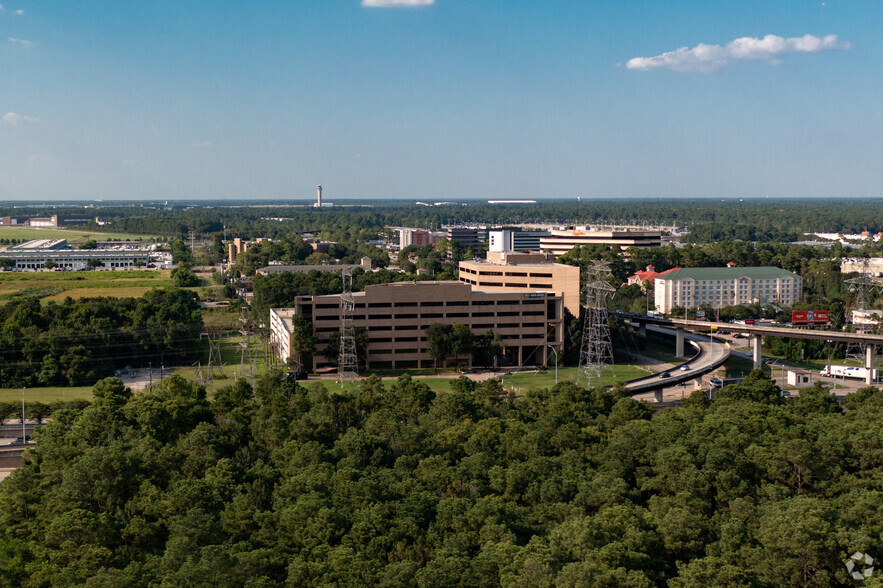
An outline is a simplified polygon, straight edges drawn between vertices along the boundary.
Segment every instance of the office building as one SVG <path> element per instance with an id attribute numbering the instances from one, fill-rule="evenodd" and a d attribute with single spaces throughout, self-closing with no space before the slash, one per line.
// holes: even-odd
<path id="1" fill-rule="evenodd" d="M 459 280 L 485 291 L 504 291 L 514 289 L 524 291 L 544 291 L 553 292 L 563 298 L 564 305 L 575 317 L 579 317 L 580 299 L 580 267 L 554 263 L 550 254 L 517 253 L 510 251 L 488 251 L 488 261 L 459 261 Z M 491 246 L 497 246 L 492 238 Z"/>
<path id="2" fill-rule="evenodd" d="M 432 367 L 435 363 L 428 353 L 426 329 L 436 323 L 467 325 L 477 336 L 491 331 L 501 336 L 506 358 L 513 365 L 545 365 L 552 356 L 552 349 L 559 353 L 563 346 L 563 298 L 552 292 L 485 291 L 460 282 L 434 282 L 401 282 L 366 286 L 365 291 L 352 293 L 355 303 L 353 322 L 355 329 L 364 329 L 368 337 L 367 359 L 370 369 L 392 368 L 403 369 Z M 341 294 L 318 296 L 302 296 L 295 298 L 292 308 L 271 310 L 271 343 L 281 360 L 287 362 L 290 355 L 293 317 L 300 316 L 311 322 L 318 340 L 317 351 L 308 370 L 334 367 L 337 363 L 321 355 L 332 335 L 341 329 Z M 471 357 L 462 360 L 471 364 Z"/>
<path id="3" fill-rule="evenodd" d="M 551 230 L 549 236 L 540 237 L 540 250 L 553 253 L 557 257 L 569 251 L 577 246 L 593 245 L 597 244 L 613 246 L 617 246 L 621 249 L 626 249 L 630 247 L 639 247 L 644 248 L 661 246 L 662 235 L 661 231 L 595 231 L 584 229 L 570 229 L 568 230 Z"/>

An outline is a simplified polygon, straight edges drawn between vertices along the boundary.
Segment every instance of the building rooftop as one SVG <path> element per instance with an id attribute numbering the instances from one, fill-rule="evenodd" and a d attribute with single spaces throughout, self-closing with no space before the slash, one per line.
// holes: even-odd
<path id="1" fill-rule="evenodd" d="M 21 244 L 9 246 L 8 250 L 29 251 L 38 250 L 51 250 L 64 249 L 68 247 L 67 240 L 65 239 L 35 239 Z"/>
<path id="2" fill-rule="evenodd" d="M 753 279 L 772 279 L 782 277 L 800 277 L 793 273 L 780 268 L 768 266 L 760 267 L 735 267 L 701 268 L 684 268 L 670 271 L 655 278 L 661 280 L 679 280 L 683 279 L 706 280 L 712 280 L 731 279 L 741 277 L 747 277 Z"/>

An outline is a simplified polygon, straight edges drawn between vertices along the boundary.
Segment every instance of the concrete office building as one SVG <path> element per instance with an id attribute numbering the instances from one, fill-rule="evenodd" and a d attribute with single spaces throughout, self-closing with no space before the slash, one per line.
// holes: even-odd
<path id="1" fill-rule="evenodd" d="M 547 291 L 562 296 L 565 306 L 574 316 L 579 317 L 580 299 L 580 267 L 554 263 L 550 254 L 517 253 L 510 251 L 488 251 L 488 261 L 459 261 L 459 280 L 485 291 L 510 291 L 514 289 L 525 291 Z"/>
<path id="2" fill-rule="evenodd" d="M 44 269 L 47 262 L 52 261 L 59 269 L 74 270 L 88 269 L 90 260 L 98 260 L 103 264 L 96 269 L 132 269 L 141 264 L 145 265 L 149 263 L 151 250 L 122 247 L 111 249 L 88 249 L 84 250 L 70 248 L 65 238 L 34 240 L 0 250 L 0 259 L 8 259 L 14 261 L 14 271 L 24 271 Z"/>
<path id="3" fill-rule="evenodd" d="M 597 244 L 616 246 L 625 249 L 632 247 L 648 248 L 661 246 L 662 231 L 595 231 L 584 229 L 571 229 L 567 230 L 552 230 L 550 236 L 540 237 L 540 250 L 553 253 L 557 257 L 578 246 Z"/>
<path id="4" fill-rule="evenodd" d="M 529 231 L 518 228 L 503 228 L 488 230 L 489 251 L 498 250 L 504 250 L 518 252 L 537 252 L 541 251 L 540 242 L 541 238 L 550 236 L 550 231 L 544 230 Z"/>
<path id="5" fill-rule="evenodd" d="M 367 286 L 365 291 L 352 293 L 355 301 L 354 327 L 366 329 L 368 337 L 368 364 L 371 369 L 386 368 L 404 369 L 430 367 L 435 364 L 427 351 L 426 328 L 437 323 L 455 323 L 467 325 L 477 336 L 491 330 L 502 337 L 506 357 L 513 365 L 545 365 L 552 356 L 550 348 L 560 352 L 563 346 L 563 298 L 551 292 L 484 291 L 460 282 L 399 282 Z M 334 295 L 297 297 L 292 308 L 271 310 L 271 343 L 282 361 L 289 361 L 293 317 L 300 316 L 311 322 L 318 340 L 317 351 L 308 370 L 332 367 L 335 363 L 321 355 L 333 333 L 339 332 L 341 325 L 341 294 Z M 471 358 L 460 358 L 471 363 Z"/>
<path id="6" fill-rule="evenodd" d="M 733 263 L 724 268 L 686 268 L 672 271 L 656 277 L 654 281 L 654 290 L 655 307 L 658 312 L 669 314 L 674 307 L 696 308 L 700 306 L 717 307 L 757 303 L 773 303 L 787 307 L 802 298 L 802 278 L 797 274 L 775 267 L 736 267 Z"/>

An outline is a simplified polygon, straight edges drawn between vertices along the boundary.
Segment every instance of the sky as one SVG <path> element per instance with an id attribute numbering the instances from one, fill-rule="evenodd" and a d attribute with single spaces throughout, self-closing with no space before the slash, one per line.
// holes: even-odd
<path id="1" fill-rule="evenodd" d="M 721 1 L 459 0 L 268 0 L 236 3 L 223 0 L 124 2 L 116 0 L 0 0 L 0 200 L 255 198 L 310 199 L 322 183 L 324 198 L 429 199 L 477 198 L 877 197 L 883 188 L 883 34 L 883 3 L 878 0 Z"/>

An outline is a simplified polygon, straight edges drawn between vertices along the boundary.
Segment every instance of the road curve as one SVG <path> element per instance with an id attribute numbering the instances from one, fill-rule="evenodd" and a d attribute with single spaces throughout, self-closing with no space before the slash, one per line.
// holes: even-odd
<path id="1" fill-rule="evenodd" d="M 699 376 L 713 371 L 726 362 L 730 354 L 730 344 L 717 340 L 711 341 L 709 336 L 699 335 L 685 332 L 685 339 L 697 352 L 690 360 L 668 371 L 672 375 L 668 378 L 661 378 L 656 374 L 627 382 L 625 386 L 635 393 L 651 391 L 672 386 L 695 379 Z M 676 330 L 667 328 L 648 325 L 646 329 L 672 337 L 676 336 Z M 679 369 L 684 365 L 690 366 L 688 370 Z"/>

